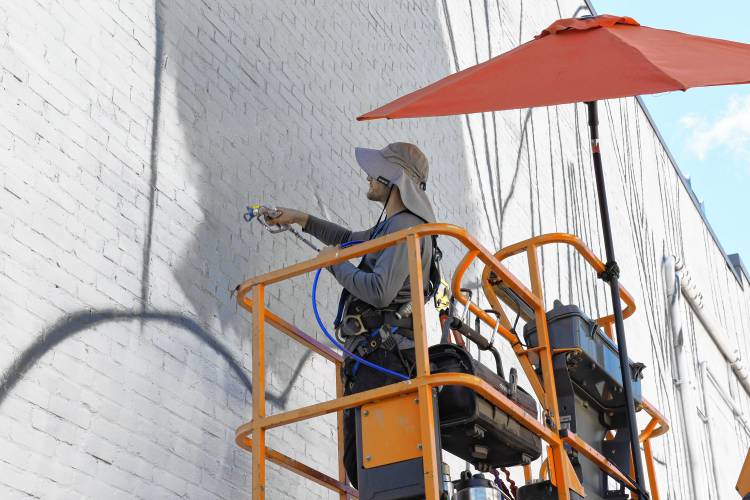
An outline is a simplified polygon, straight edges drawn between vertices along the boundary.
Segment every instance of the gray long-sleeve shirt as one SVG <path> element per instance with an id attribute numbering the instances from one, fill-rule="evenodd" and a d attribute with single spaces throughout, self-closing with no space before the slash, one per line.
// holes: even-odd
<path id="1" fill-rule="evenodd" d="M 348 261 L 333 265 L 329 269 L 340 284 L 355 297 L 379 309 L 384 308 L 394 303 L 404 303 L 410 300 L 409 272 L 407 247 L 406 242 L 366 255 L 360 269 Z M 328 245 L 338 245 L 350 241 L 365 241 L 369 239 L 372 229 L 354 232 L 331 222 L 323 220 L 310 215 L 308 221 L 303 230 Z M 393 215 L 383 222 L 376 236 L 382 236 L 425 222 L 410 212 L 405 211 Z M 423 290 L 427 290 L 432 252 L 432 239 L 424 236 L 420 241 L 423 278 Z"/>

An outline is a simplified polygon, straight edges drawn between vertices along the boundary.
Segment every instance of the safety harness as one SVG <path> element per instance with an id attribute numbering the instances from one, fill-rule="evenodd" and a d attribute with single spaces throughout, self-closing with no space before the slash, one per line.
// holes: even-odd
<path id="1" fill-rule="evenodd" d="M 406 361 L 397 347 L 398 343 L 392 334 L 398 334 L 413 341 L 412 310 L 412 302 L 399 303 L 395 302 L 383 309 L 378 309 L 367 303 L 352 296 L 345 288 L 341 295 L 334 325 L 337 337 L 346 344 L 350 351 L 362 358 L 366 358 L 378 349 L 397 352 L 408 373 L 413 369 Z M 429 279 L 426 300 L 432 299 L 441 283 L 441 276 L 439 264 L 443 254 L 437 245 L 437 236 L 432 235 L 432 253 L 430 262 Z M 357 362 L 347 364 L 349 368 L 345 374 L 350 381 L 358 370 L 361 363 Z M 377 224 L 371 233 L 370 240 L 380 235 L 384 229 L 386 221 Z M 366 272 L 372 272 L 363 257 L 357 267 Z M 421 217 L 408 210 L 403 210 L 390 217 L 392 218 L 402 213 L 410 213 L 424 221 Z"/>

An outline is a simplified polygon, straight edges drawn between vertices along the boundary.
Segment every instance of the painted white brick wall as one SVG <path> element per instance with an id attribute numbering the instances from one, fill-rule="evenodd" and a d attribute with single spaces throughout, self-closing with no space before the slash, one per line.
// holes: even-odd
<path id="1" fill-rule="evenodd" d="M 395 139 L 417 142 L 431 159 L 430 191 L 440 219 L 466 227 L 491 249 L 551 230 L 573 232 L 602 255 L 583 107 L 574 105 L 472 116 L 357 124 L 352 118 L 378 104 L 527 41 L 556 18 L 577 14 L 579 3 L 568 0 L 544 3 L 520 1 L 329 2 L 243 1 L 163 2 L 46 0 L 0 4 L 0 288 L 0 498 L 247 498 L 251 456 L 234 446 L 234 429 L 250 416 L 250 317 L 236 308 L 228 293 L 242 279 L 309 257 L 308 248 L 284 236 L 274 237 L 240 220 L 244 205 L 258 201 L 301 208 L 356 227 L 368 226 L 378 210 L 364 199 L 365 181 L 352 158 L 355 145 L 379 147 Z M 749 298 L 729 268 L 635 99 L 623 99 L 601 105 L 605 167 L 623 283 L 636 298 L 640 312 L 627 322 L 632 356 L 648 364 L 645 393 L 672 421 L 673 431 L 654 443 L 664 498 L 687 498 L 688 472 L 673 377 L 660 262 L 665 253 L 683 257 L 717 320 L 748 355 Z M 269 412 L 333 397 L 333 368 L 278 334 L 268 337 Z M 564 249 L 550 249 L 543 254 L 547 298 L 579 303 L 594 315 L 607 312 L 605 289 Z M 270 432 L 271 445 L 333 475 L 335 419 L 325 418 Z M 271 309 L 316 335 L 309 303 L 309 278 L 269 289 Z M 269 465 L 269 498 L 332 498 L 325 490 Z M 730 415 L 720 440 L 736 436 L 730 469 L 749 440 Z M 748 413 L 748 401 L 719 357 L 716 375 Z M 330 278 L 321 284 L 320 303 L 325 315 L 332 316 L 338 291 Z M 446 270 L 462 256 L 455 245 L 445 241 Z M 705 332 L 696 329 L 696 345 L 705 343 Z M 523 262 L 513 262 L 512 269 L 524 277 Z"/>

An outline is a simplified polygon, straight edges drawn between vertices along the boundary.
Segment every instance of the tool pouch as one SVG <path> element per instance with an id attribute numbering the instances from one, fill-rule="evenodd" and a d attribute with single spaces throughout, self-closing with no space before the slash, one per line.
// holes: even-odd
<path id="1" fill-rule="evenodd" d="M 480 470 L 530 463 L 541 455 L 541 439 L 470 388 L 459 386 L 443 386 L 439 392 L 438 401 L 442 441 L 444 449 L 469 462 Z M 430 363 L 432 373 L 464 373 L 477 376 L 511 399 L 532 418 L 537 418 L 537 407 L 534 398 L 521 388 L 499 376 L 473 358 L 464 350 L 452 344 L 439 344 L 429 348 Z"/>

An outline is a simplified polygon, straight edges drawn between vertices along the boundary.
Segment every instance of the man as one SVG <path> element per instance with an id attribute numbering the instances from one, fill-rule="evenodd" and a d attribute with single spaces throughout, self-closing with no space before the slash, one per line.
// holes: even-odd
<path id="1" fill-rule="evenodd" d="M 397 314 L 403 305 L 411 301 L 406 242 L 364 256 L 358 266 L 345 262 L 331 266 L 329 270 L 344 288 L 336 321 L 337 334 L 344 339 L 346 348 L 370 362 L 389 370 L 410 376 L 414 375 L 414 342 L 410 315 Z M 281 215 L 268 221 L 271 225 L 297 223 L 307 232 L 327 245 L 340 245 L 347 242 L 368 240 L 420 224 L 435 221 L 434 212 L 425 192 L 428 173 L 428 161 L 416 145 L 406 143 L 393 143 L 380 150 L 355 148 L 355 156 L 358 164 L 366 172 L 369 185 L 367 199 L 382 203 L 386 219 L 367 230 L 355 232 L 297 210 L 281 208 Z M 356 393 L 396 382 L 397 378 L 346 357 L 344 365 L 345 395 Z M 349 479 L 354 487 L 358 487 L 354 410 L 346 410 L 344 418 L 345 453 L 344 461 Z M 434 281 L 433 254 L 433 241 L 429 238 L 422 238 L 420 244 L 422 251 L 422 267 L 426 297 L 432 271 Z"/>

